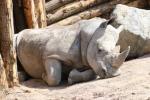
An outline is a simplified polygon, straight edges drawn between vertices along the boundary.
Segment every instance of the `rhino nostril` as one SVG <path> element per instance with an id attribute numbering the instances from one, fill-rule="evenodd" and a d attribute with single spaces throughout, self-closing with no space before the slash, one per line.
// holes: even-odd
<path id="1" fill-rule="evenodd" d="M 73 82 L 71 78 L 68 78 L 68 84 L 71 85 L 73 84 Z"/>
<path id="2" fill-rule="evenodd" d="M 105 79 L 107 75 L 106 76 L 106 72 L 103 68 L 101 72 L 100 70 L 98 73 L 98 77 L 99 75 L 100 79 Z"/>
<path id="3" fill-rule="evenodd" d="M 99 55 L 102 51 L 100 48 L 98 51 L 98 53 Z"/>

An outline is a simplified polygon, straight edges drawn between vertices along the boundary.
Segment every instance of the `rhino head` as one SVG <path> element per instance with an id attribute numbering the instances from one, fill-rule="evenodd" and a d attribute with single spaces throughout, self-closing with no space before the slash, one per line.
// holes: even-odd
<path id="1" fill-rule="evenodd" d="M 106 78 L 113 77 L 119 75 L 118 70 L 121 65 L 122 65 L 126 58 L 130 50 L 130 47 L 127 48 L 127 49 L 120 53 L 120 46 L 116 46 L 116 44 L 119 38 L 119 33 L 123 30 L 123 26 L 121 26 L 117 29 L 110 25 L 107 24 L 110 23 L 110 20 L 107 21 L 103 22 L 97 29 L 94 34 L 89 44 L 87 51 L 87 60 L 89 64 L 97 75 L 101 77 L 99 78 Z"/>

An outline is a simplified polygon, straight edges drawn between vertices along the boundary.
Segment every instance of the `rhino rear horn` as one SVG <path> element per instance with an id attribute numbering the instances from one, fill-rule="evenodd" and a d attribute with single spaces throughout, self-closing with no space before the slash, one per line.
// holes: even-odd
<path id="1" fill-rule="evenodd" d="M 128 48 L 118 55 L 117 58 L 114 59 L 113 62 L 112 66 L 116 68 L 119 68 L 123 63 L 128 55 L 130 50 L 130 46 L 128 46 Z"/>

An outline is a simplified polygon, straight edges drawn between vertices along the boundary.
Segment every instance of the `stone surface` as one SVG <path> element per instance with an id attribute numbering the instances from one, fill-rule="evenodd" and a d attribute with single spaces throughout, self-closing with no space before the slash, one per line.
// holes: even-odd
<path id="1" fill-rule="evenodd" d="M 138 9 L 139 8 L 129 7 L 124 5 L 118 4 L 113 12 L 112 16 L 116 16 L 115 24 L 117 27 L 117 24 L 121 24 L 123 25 L 125 30 L 124 31 L 120 33 L 120 37 L 118 43 L 119 44 L 121 45 L 121 50 L 125 49 L 129 44 L 131 47 L 131 48 L 130 52 L 129 57 L 136 57 L 141 56 L 145 54 L 150 53 L 150 10 Z"/>

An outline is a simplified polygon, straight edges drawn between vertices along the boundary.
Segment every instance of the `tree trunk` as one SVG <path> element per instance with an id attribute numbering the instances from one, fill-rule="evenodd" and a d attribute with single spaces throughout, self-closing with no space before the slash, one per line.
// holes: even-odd
<path id="1" fill-rule="evenodd" d="M 113 9 L 116 4 L 122 3 L 120 4 L 125 4 L 130 2 L 134 0 L 113 0 L 113 1 L 105 3 L 89 9 L 78 14 L 67 18 L 63 20 L 58 22 L 59 23 L 55 23 L 55 24 L 64 25 L 69 25 L 74 23 L 83 19 L 89 19 L 95 17 L 100 16 L 113 10 Z"/>
<path id="2" fill-rule="evenodd" d="M 1 57 L 1 53 L 0 56 L 0 88 L 4 88 L 2 87 L 7 88 L 8 88 L 8 83 L 7 82 L 6 75 L 4 67 L 3 61 Z"/>
<path id="3" fill-rule="evenodd" d="M 28 28 L 39 28 L 46 27 L 47 25 L 46 17 L 45 6 L 45 0 L 23 0 L 24 10 L 26 16 L 26 20 L 27 22 Z"/>
<path id="4" fill-rule="evenodd" d="M 12 0 L 1 0 L 0 5 L 0 51 L 2 55 L 3 63 L 4 61 L 4 66 L 6 74 L 7 82 L 8 82 L 8 86 L 11 87 L 18 84 L 17 66 L 16 63 L 16 54 L 14 49 L 13 48 L 13 41 L 12 43 L 14 31 L 13 22 L 13 9 Z"/>
<path id="5" fill-rule="evenodd" d="M 24 12 L 25 12 L 26 20 L 28 28 L 38 28 L 39 27 L 38 24 L 37 17 L 36 19 L 35 13 L 35 9 L 34 0 L 23 0 Z"/>
<path id="6" fill-rule="evenodd" d="M 46 3 L 45 10 L 46 8 L 46 12 L 50 12 L 60 7 L 65 5 L 66 4 L 70 3 L 74 1 L 78 1 L 76 0 L 50 0 Z"/>
<path id="7" fill-rule="evenodd" d="M 35 13 L 36 11 L 36 16 L 38 24 L 39 27 L 42 28 L 47 26 L 46 16 L 45 7 L 45 0 L 34 0 L 35 6 L 35 11 L 36 9 Z"/>

